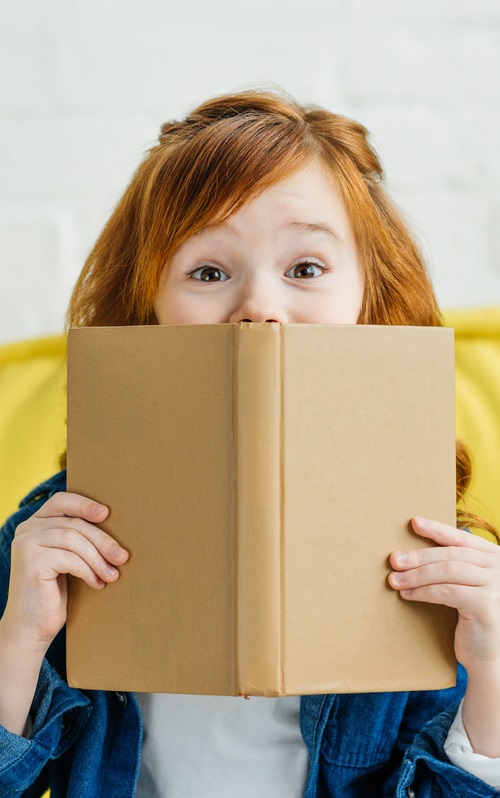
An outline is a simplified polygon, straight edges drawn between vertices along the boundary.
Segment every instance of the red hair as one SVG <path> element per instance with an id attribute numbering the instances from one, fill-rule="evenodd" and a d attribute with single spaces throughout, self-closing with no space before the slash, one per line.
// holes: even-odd
<path id="1" fill-rule="evenodd" d="M 358 323 L 436 326 L 442 324 L 435 296 L 420 253 L 402 219 L 382 187 L 383 171 L 378 157 L 368 141 L 367 130 L 358 123 L 315 106 L 301 106 L 287 96 L 265 91 L 247 91 L 212 99 L 197 108 L 183 120 L 163 124 L 158 142 L 144 158 L 88 257 L 75 288 L 68 313 L 69 326 L 100 326 L 156 323 L 153 307 L 163 270 L 177 248 L 205 226 L 221 223 L 261 192 L 313 162 L 322 163 L 342 195 L 350 217 L 365 274 L 365 293 Z M 464 446 L 457 442 L 457 500 L 462 499 L 471 477 L 470 461 Z M 462 513 L 464 523 L 472 521 Z"/>
<path id="2" fill-rule="evenodd" d="M 406 227 L 382 187 L 382 170 L 378 157 L 368 141 L 366 129 L 354 121 L 313 106 L 301 106 L 290 99 L 268 92 L 249 91 L 210 100 L 193 111 L 184 121 L 163 124 L 158 144 L 150 150 L 137 170 L 87 260 L 72 297 L 68 318 L 72 326 L 135 324 L 155 323 L 153 307 L 164 265 L 185 240 L 209 224 L 221 223 L 248 201 L 313 161 L 322 163 L 335 182 L 345 202 L 352 223 L 365 272 L 366 286 L 360 323 L 433 325 L 440 324 L 439 312 L 423 261 Z"/>

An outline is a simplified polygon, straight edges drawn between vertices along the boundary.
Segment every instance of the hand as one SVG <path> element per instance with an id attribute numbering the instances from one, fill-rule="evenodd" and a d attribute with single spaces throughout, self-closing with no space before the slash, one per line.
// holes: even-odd
<path id="1" fill-rule="evenodd" d="M 438 546 L 390 554 L 390 562 L 394 570 L 389 576 L 389 582 L 405 600 L 421 601 L 455 607 L 458 611 L 458 622 L 455 635 L 455 653 L 458 661 L 469 671 L 496 662 L 500 668 L 500 547 L 480 537 L 436 521 L 417 518 L 412 518 L 412 527 L 418 535 L 433 540 Z"/>
<path id="2" fill-rule="evenodd" d="M 106 519 L 109 511 L 105 506 L 77 494 L 59 493 L 53 496 L 31 517 L 18 526 L 12 545 L 12 560 L 9 598 L 1 624 L 26 647 L 43 654 L 66 621 L 67 587 L 66 575 L 70 574 L 84 580 L 92 589 L 101 589 L 109 582 L 115 581 L 119 575 L 117 567 L 128 559 L 128 553 L 106 533 L 94 525 Z"/>

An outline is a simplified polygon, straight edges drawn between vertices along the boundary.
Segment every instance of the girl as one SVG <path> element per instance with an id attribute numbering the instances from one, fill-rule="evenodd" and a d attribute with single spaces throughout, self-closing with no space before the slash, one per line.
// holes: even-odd
<path id="1" fill-rule="evenodd" d="M 430 692 L 239 700 L 232 698 L 183 696 L 137 696 L 74 690 L 65 681 L 63 630 L 66 612 L 66 574 L 73 574 L 95 589 L 111 589 L 129 554 L 99 528 L 109 509 L 85 497 L 66 493 L 63 471 L 31 493 L 2 530 L 0 544 L 0 586 L 4 612 L 0 627 L 0 795 L 39 795 L 50 782 L 52 796 L 133 796 L 168 796 L 343 796 L 494 796 L 500 785 L 500 552 L 494 544 L 434 520 L 412 519 L 414 531 L 438 546 L 392 554 L 390 583 L 405 600 L 446 604 L 459 610 L 455 646 L 459 667 L 457 688 Z M 91 253 L 74 291 L 68 318 L 71 326 L 232 322 L 249 321 L 439 325 L 440 319 L 432 289 L 415 244 L 381 186 L 381 167 L 361 125 L 316 107 L 306 108 L 270 92 L 245 92 L 206 102 L 184 120 L 163 125 L 159 142 L 144 159 Z M 457 446 L 458 499 L 462 497 L 471 475 L 464 448 Z M 459 526 L 469 520 L 461 512 Z"/>

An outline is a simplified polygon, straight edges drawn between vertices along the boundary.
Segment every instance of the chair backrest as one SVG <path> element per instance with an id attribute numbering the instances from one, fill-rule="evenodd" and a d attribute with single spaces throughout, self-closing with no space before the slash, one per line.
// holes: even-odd
<path id="1" fill-rule="evenodd" d="M 66 381 L 65 340 L 63 336 L 53 336 L 0 347 L 0 523 L 17 508 L 19 502 L 32 488 L 60 469 L 59 459 L 66 446 L 66 408 L 65 389 Z"/>
<path id="2" fill-rule="evenodd" d="M 60 468 L 60 457 L 66 447 L 65 366 L 65 341 L 62 335 L 0 347 L 0 519 L 4 518 L 16 509 L 21 498 L 34 486 Z M 486 517 L 500 528 L 500 307 L 484 309 L 456 311 L 445 314 L 445 324 L 456 328 L 457 433 L 470 449 L 475 467 L 468 505 L 470 511 Z"/>
<path id="3" fill-rule="evenodd" d="M 487 518 L 500 530 L 500 307 L 448 312 L 445 316 L 445 324 L 455 328 L 456 354 L 457 434 L 467 446 L 472 456 L 473 468 L 473 478 L 467 500 L 467 510 Z"/>

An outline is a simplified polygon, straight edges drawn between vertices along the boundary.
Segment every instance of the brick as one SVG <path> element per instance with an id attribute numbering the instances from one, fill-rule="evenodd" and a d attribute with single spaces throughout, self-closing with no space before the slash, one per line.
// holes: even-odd
<path id="1" fill-rule="evenodd" d="M 448 135 L 454 143 L 460 158 L 460 163 L 456 170 L 463 175 L 462 179 L 479 190 L 488 190 L 498 194 L 500 179 L 500 111 L 498 107 L 498 102 L 490 104 L 476 100 L 463 104 L 453 115 L 448 118 Z"/>
<path id="2" fill-rule="evenodd" d="M 500 304 L 500 203 L 496 196 L 492 206 L 490 229 L 491 247 L 492 256 L 491 259 L 491 270 L 495 278 L 499 283 L 496 291 L 490 299 L 491 303 Z"/>
<path id="3" fill-rule="evenodd" d="M 23 29 L 19 24 L 13 25 L 3 18 L 0 30 L 0 111 L 4 113 L 46 112 L 56 107 L 58 94 L 57 85 L 58 68 L 52 38 L 48 32 L 31 28 Z"/>
<path id="4" fill-rule="evenodd" d="M 0 119 L 0 152 L 8 154 L 8 158 L 0 159 L 0 202 L 25 201 L 31 199 L 39 201 L 100 197 L 116 194 L 124 187 L 152 139 L 152 125 L 140 117 L 112 115 L 108 116 L 84 115 L 74 113 L 70 115 L 54 114 L 46 117 L 36 116 L 11 117 Z"/>
<path id="5" fill-rule="evenodd" d="M 346 30 L 346 72 L 345 89 L 347 97 L 373 104 L 375 102 L 422 103 L 443 111 L 454 103 L 461 105 L 467 98 L 474 99 L 478 96 L 496 102 L 500 77 L 500 58 L 499 35 L 497 26 L 474 28 L 458 28 L 451 32 L 447 27 L 422 25 L 370 23 L 366 19 L 363 24 L 348 26 Z"/>
<path id="6" fill-rule="evenodd" d="M 437 0 L 419 0 L 419 2 L 401 2 L 401 0 L 380 0 L 376 3 L 371 3 L 367 0 L 350 0 L 348 7 L 350 13 L 354 19 L 363 21 L 386 20 L 392 23 L 396 21 L 402 21 L 410 25 L 415 21 L 425 21 L 432 24 L 438 21 L 446 21 L 453 25 L 465 22 L 479 22 L 500 20 L 500 8 L 498 0 Z"/>
<path id="7" fill-rule="evenodd" d="M 61 331 L 63 327 L 63 319 L 69 294 L 69 287 L 62 266 L 68 259 L 68 231 L 64 229 L 64 221 L 49 217 L 41 218 L 24 213 L 17 215 L 11 213 L 10 218 L 3 212 L 0 219 L 0 261 L 2 265 L 0 272 L 0 341 L 16 340 Z"/>
<path id="8" fill-rule="evenodd" d="M 439 187 L 453 176 L 461 173 L 462 165 L 458 143 L 449 136 L 449 127 L 447 120 L 430 108 L 418 105 L 410 107 L 396 104 L 392 106 L 379 108 L 375 106 L 363 107 L 362 103 L 358 103 L 356 107 L 347 107 L 347 115 L 360 121 L 370 132 L 369 140 L 381 158 L 383 169 L 388 180 L 395 181 L 399 186 L 413 189 L 423 187 L 434 186 Z"/>
<path id="9" fill-rule="evenodd" d="M 479 191 L 484 189 L 497 191 L 500 178 L 500 112 L 493 106 L 478 101 L 466 103 L 460 108 L 441 109 L 417 104 L 411 106 L 396 103 L 388 106 L 365 106 L 361 101 L 347 107 L 348 114 L 365 124 L 371 134 L 370 138 L 381 158 L 387 176 L 408 188 L 418 186 L 446 186 L 450 189 Z"/>
<path id="10" fill-rule="evenodd" d="M 210 27 L 216 30 L 229 26 L 237 27 L 234 36 L 244 37 L 248 25 L 268 26 L 281 27 L 291 24 L 310 25 L 315 22 L 320 27 L 328 20 L 337 20 L 344 12 L 344 3 L 340 0 L 315 0 L 314 8 L 298 0 L 289 0 L 285 8 L 281 3 L 259 0 L 249 3 L 235 3 L 230 0 L 214 0 L 210 3 L 201 3 L 197 0 L 185 0 L 181 3 L 162 3 L 157 0 L 144 0 L 140 3 L 124 3 L 119 0 L 109 0 L 105 3 L 94 0 L 72 0 L 71 4 L 58 5 L 58 17 L 64 19 L 64 25 L 69 30 L 77 29 L 83 31 L 108 30 L 127 35 L 132 32 L 149 35 L 166 34 L 175 27 L 184 26 L 184 48 L 190 50 L 190 35 L 193 30 Z M 206 37 L 204 51 L 200 52 L 200 57 L 210 52 L 211 40 Z"/>
<path id="11" fill-rule="evenodd" d="M 327 75 L 329 85 L 335 87 L 339 82 L 341 74 L 329 36 L 322 30 L 304 30 L 297 27 L 273 32 L 267 29 L 236 36 L 230 28 L 185 31 L 172 29 L 150 37 L 140 36 L 97 35 L 76 36 L 62 47 L 61 91 L 65 108 L 80 112 L 126 113 L 133 107 L 162 121 L 166 118 L 185 114 L 192 107 L 210 96 L 259 84 L 277 84 L 302 99 L 313 99 L 316 83 L 325 84 Z M 193 58 L 197 52 L 199 60 Z"/>
<path id="12" fill-rule="evenodd" d="M 71 282 L 74 284 L 92 248 L 109 217 L 114 207 L 114 203 L 80 203 L 75 210 L 75 226 L 76 230 L 75 243 L 75 259 L 74 268 L 71 274 Z"/>
<path id="13" fill-rule="evenodd" d="M 481 194 L 443 190 L 420 191 L 412 194 L 393 189 L 392 195 L 405 216 L 420 246 L 429 268 L 439 302 L 444 307 L 462 307 L 492 303 L 495 292 L 500 302 L 500 275 L 496 274 L 492 266 L 491 227 L 492 197 Z"/>

